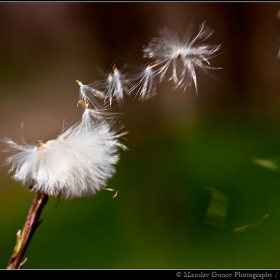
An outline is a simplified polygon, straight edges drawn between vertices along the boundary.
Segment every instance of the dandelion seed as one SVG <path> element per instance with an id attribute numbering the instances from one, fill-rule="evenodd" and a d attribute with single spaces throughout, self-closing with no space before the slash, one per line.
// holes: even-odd
<path id="1" fill-rule="evenodd" d="M 79 99 L 82 100 L 86 100 L 84 99 L 90 100 L 94 103 L 95 102 L 95 98 L 93 97 L 97 97 L 103 99 L 104 97 L 104 92 L 101 91 L 96 88 L 96 83 L 93 83 L 88 85 L 84 85 L 81 81 L 77 80 L 76 79 L 76 83 L 80 86 L 79 95 Z"/>
<path id="2" fill-rule="evenodd" d="M 109 101 L 110 106 L 112 106 L 113 100 L 116 100 L 120 106 L 121 103 L 124 99 L 125 93 L 128 93 L 128 89 L 127 87 L 128 81 L 125 74 L 120 70 L 117 68 L 115 64 L 114 64 L 112 68 L 112 70 L 107 76 L 105 79 L 97 81 L 95 82 L 96 87 L 102 89 L 104 92 L 104 99 L 105 101 Z"/>
<path id="3" fill-rule="evenodd" d="M 114 65 L 113 64 L 112 71 L 109 75 L 107 80 L 105 84 L 105 99 L 109 98 L 110 106 L 115 98 L 119 104 L 124 99 L 124 95 L 127 90 L 126 85 L 127 82 L 124 74 Z"/>
<path id="4" fill-rule="evenodd" d="M 130 88 L 129 93 L 130 94 L 135 90 L 137 90 L 137 94 L 139 95 L 139 99 L 145 100 L 150 98 L 157 94 L 156 87 L 155 73 L 151 64 L 148 65 L 148 66 L 144 68 L 142 67 L 138 67 L 136 68 L 136 72 L 131 74 L 130 78 L 130 82 L 133 82 L 134 85 Z"/>
<path id="5" fill-rule="evenodd" d="M 33 181 L 32 188 L 34 191 L 44 193 L 51 196 L 61 196 L 67 198 L 73 198 L 93 195 L 102 188 L 106 187 L 107 180 L 115 173 L 115 164 L 119 161 L 118 149 L 127 149 L 124 145 L 120 143 L 120 139 L 126 132 L 121 133 L 122 127 L 113 122 L 100 121 L 97 125 L 87 126 L 83 121 L 71 127 L 55 139 L 45 143 L 39 139 L 39 146 L 34 145 L 30 145 L 26 143 L 18 144 L 10 139 L 3 140 L 8 146 L 7 151 L 13 154 L 6 158 L 5 164 L 11 164 L 10 172 L 14 171 L 13 179 L 20 181 L 24 184 Z"/>
<path id="6" fill-rule="evenodd" d="M 161 82 L 166 75 L 167 70 L 171 68 L 172 74 L 169 80 L 172 80 L 176 88 L 183 88 L 184 92 L 193 82 L 197 93 L 197 85 L 196 68 L 201 68 L 205 73 L 209 69 L 219 69 L 221 68 L 211 67 L 209 60 L 217 55 L 218 50 L 220 49 L 221 45 L 217 45 L 203 44 L 204 41 L 210 37 L 213 32 L 204 22 L 200 27 L 198 34 L 192 39 L 192 25 L 183 39 L 180 39 L 178 35 L 165 28 L 165 29 L 159 31 L 160 36 L 151 40 L 147 47 L 146 45 L 143 50 L 144 54 L 143 56 L 154 60 L 153 64 L 157 67 L 159 67 L 156 71 L 156 75 L 159 75 Z"/>
<path id="7" fill-rule="evenodd" d="M 101 104 L 94 98 L 89 99 L 89 97 L 84 95 L 85 96 L 79 96 L 83 98 L 82 99 L 78 101 L 78 105 L 80 104 L 83 108 L 84 109 L 84 113 L 82 118 L 85 120 L 91 119 L 92 120 L 111 119 L 120 117 L 123 114 L 111 111 L 112 107 L 108 104 L 108 102 Z M 80 87 L 85 86 L 78 80 L 76 81 Z"/>

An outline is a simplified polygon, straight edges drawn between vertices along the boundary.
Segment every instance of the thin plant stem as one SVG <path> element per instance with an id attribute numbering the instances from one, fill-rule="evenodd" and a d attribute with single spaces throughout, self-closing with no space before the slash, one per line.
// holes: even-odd
<path id="1" fill-rule="evenodd" d="M 8 263 L 7 269 L 20 269 L 25 262 L 26 262 L 27 258 L 22 261 L 22 259 L 26 251 L 30 241 L 33 235 L 40 224 L 42 220 L 39 221 L 40 216 L 43 209 L 48 200 L 48 195 L 41 193 L 37 192 L 34 198 L 31 206 L 25 223 L 23 229 L 18 231 L 16 235 L 16 244 L 14 250 L 10 259 Z"/>

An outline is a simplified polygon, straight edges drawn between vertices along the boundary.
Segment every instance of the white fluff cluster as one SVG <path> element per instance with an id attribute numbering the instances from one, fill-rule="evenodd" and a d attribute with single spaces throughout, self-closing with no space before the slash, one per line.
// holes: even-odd
<path id="1" fill-rule="evenodd" d="M 119 137 L 123 134 L 117 134 L 113 127 L 114 124 L 103 121 L 94 126 L 88 126 L 83 122 L 71 127 L 56 139 L 43 143 L 39 141 L 40 146 L 35 146 L 27 144 L 20 145 L 9 139 L 4 139 L 10 148 L 6 149 L 15 153 L 6 159 L 6 164 L 12 164 L 10 171 L 15 171 L 13 178 L 17 181 L 24 183 L 34 181 L 32 188 L 36 191 L 45 193 L 51 196 L 60 196 L 68 198 L 72 198 L 93 195 L 98 190 L 106 186 L 106 182 L 115 172 L 114 164 L 120 159 L 117 153 L 119 147 L 125 149 L 125 146 L 119 143 Z"/>
<path id="2" fill-rule="evenodd" d="M 41 142 L 39 147 L 26 144 L 20 145 L 9 139 L 4 140 L 10 146 L 9 150 L 15 153 L 6 159 L 6 163 L 12 163 L 11 171 L 15 171 L 13 178 L 24 183 L 34 180 L 35 182 L 33 189 L 50 195 L 67 197 L 71 198 L 91 195 L 101 188 L 106 186 L 106 182 L 115 172 L 113 165 L 117 163 L 119 157 L 116 153 L 119 148 L 126 148 L 118 142 L 119 135 L 113 129 L 111 124 L 104 122 L 92 127 L 85 126 L 83 122 L 73 126 L 63 133 L 57 139 L 48 141 L 45 144 Z"/>
<path id="3" fill-rule="evenodd" d="M 156 75 L 159 75 L 161 82 L 165 75 L 168 69 L 171 68 L 172 72 L 171 77 L 168 79 L 173 81 L 176 88 L 183 88 L 185 91 L 193 82 L 197 92 L 197 81 L 195 68 L 200 68 L 205 72 L 209 69 L 221 69 L 219 68 L 211 67 L 209 60 L 210 59 L 217 55 L 218 50 L 220 49 L 221 45 L 210 45 L 203 42 L 212 35 L 213 31 L 203 22 L 200 27 L 198 34 L 192 38 L 193 27 L 191 26 L 186 34 L 182 39 L 175 33 L 166 28 L 159 31 L 160 37 L 157 37 L 151 40 L 148 45 L 143 48 L 144 56 L 154 60 L 153 64 L 156 68 Z"/>

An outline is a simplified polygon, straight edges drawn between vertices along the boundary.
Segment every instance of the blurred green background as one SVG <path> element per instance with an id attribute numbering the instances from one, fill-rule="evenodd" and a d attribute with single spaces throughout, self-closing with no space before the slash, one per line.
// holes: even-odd
<path id="1" fill-rule="evenodd" d="M 280 44 L 280 21 L 277 16 L 280 3 L 143 3 L 0 3 L 0 99 L 0 138 L 9 137 L 18 142 L 23 136 L 27 143 L 35 143 L 39 139 L 46 141 L 60 134 L 64 124 L 69 125 L 80 117 L 82 109 L 76 107 L 79 89 L 75 81 L 78 79 L 87 84 L 100 78 L 97 67 L 107 71 L 113 62 L 120 67 L 131 60 L 147 63 L 142 56 L 142 47 L 156 36 L 159 28 L 166 27 L 183 33 L 192 22 L 197 28 L 204 21 L 215 30 L 208 42 L 222 45 L 222 53 L 210 61 L 213 65 L 224 69 L 211 71 L 209 76 L 198 71 L 198 97 L 192 87 L 186 91 L 174 90 L 167 80 L 158 86 L 158 95 L 144 102 L 129 97 L 119 110 L 124 114 L 122 121 L 129 132 L 124 142 L 129 150 L 121 153 L 114 177 L 108 181 L 108 187 L 119 190 L 118 196 L 112 200 L 112 192 L 99 191 L 94 197 L 71 200 L 50 198 L 42 213 L 43 221 L 33 237 L 26 253 L 28 260 L 23 269 L 165 269 L 274 268 L 280 268 L 279 220 L 280 174 L 252 162 L 254 158 L 271 158 L 275 161 L 280 158 L 280 61 L 277 56 Z M 3 165 L 0 171 L 1 180 L 0 195 L 0 268 L 5 269 L 15 244 L 15 234 L 23 225 L 34 195 L 28 188 L 14 182 L 7 173 L 8 167 Z M 7 154 L 1 153 L 0 158 L 2 163 Z M 234 230 L 247 225 L 244 231 Z M 5 146 L 1 141 L 0 148 L 4 150 Z M 261 218 L 269 213 L 267 220 Z M 222 196 L 213 196 L 220 191 Z"/>

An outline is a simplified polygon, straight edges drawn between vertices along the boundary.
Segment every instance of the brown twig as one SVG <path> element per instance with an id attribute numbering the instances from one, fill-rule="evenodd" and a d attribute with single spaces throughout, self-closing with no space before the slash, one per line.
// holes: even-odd
<path id="1" fill-rule="evenodd" d="M 43 209 L 48 200 L 48 195 L 40 193 L 36 193 L 28 214 L 27 218 L 22 231 L 20 229 L 16 235 L 16 244 L 13 252 L 8 264 L 7 269 L 20 269 L 27 259 L 21 261 L 25 253 L 31 239 L 37 228 L 40 224 L 42 220 L 39 221 L 40 216 Z"/>

